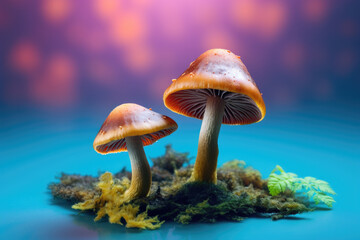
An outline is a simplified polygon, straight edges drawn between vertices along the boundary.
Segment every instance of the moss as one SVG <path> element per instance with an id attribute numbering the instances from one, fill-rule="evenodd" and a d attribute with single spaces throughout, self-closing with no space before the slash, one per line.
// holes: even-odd
<path id="1" fill-rule="evenodd" d="M 81 210 L 90 210 L 97 213 L 95 221 L 107 216 L 110 223 L 124 224 L 128 227 L 155 229 L 161 226 L 162 221 L 173 221 L 185 224 L 193 222 L 213 222 L 221 220 L 234 221 L 239 221 L 247 217 L 258 216 L 268 216 L 275 220 L 294 214 L 302 213 L 309 210 L 301 199 L 297 199 L 291 192 L 286 192 L 276 196 L 270 196 L 267 187 L 267 181 L 262 179 L 260 172 L 246 165 L 244 161 L 234 160 L 227 162 L 217 170 L 218 184 L 212 184 L 193 182 L 188 182 L 192 172 L 192 166 L 189 165 L 185 167 L 183 165 L 189 162 L 188 154 L 177 153 L 168 145 L 164 156 L 153 159 L 155 165 L 151 168 L 153 176 L 153 183 L 148 197 L 128 202 L 124 201 L 123 194 L 129 185 L 132 174 L 124 169 L 114 175 L 106 173 L 98 177 L 62 174 L 58 183 L 51 183 L 49 187 L 53 196 L 77 203 L 73 208 Z"/>
<path id="2" fill-rule="evenodd" d="M 151 159 L 153 163 L 153 167 L 156 167 L 160 169 L 166 170 L 170 173 L 174 173 L 175 170 L 181 168 L 184 164 L 185 163 L 189 163 L 190 159 L 189 156 L 188 158 L 189 153 L 181 153 L 174 151 L 174 149 L 169 144 L 165 146 L 166 150 L 165 155 L 161 156 L 162 157 L 153 158 Z"/>
<path id="3" fill-rule="evenodd" d="M 228 188 L 232 191 L 236 190 L 236 187 L 241 186 L 247 186 L 251 185 L 257 188 L 262 188 L 266 185 L 266 181 L 262 177 L 259 171 L 256 170 L 251 167 L 246 167 L 246 162 L 242 161 L 236 159 L 225 163 L 218 169 L 217 176 L 218 174 L 218 180 L 222 181 L 226 183 Z"/>
<path id="4" fill-rule="evenodd" d="M 248 216 L 255 213 L 249 197 L 245 194 L 240 196 L 233 194 L 225 188 L 223 186 L 211 184 L 194 182 L 190 182 L 182 186 L 175 194 L 149 201 L 147 207 L 149 215 L 159 215 L 160 220 L 165 220 L 176 221 L 182 223 L 187 223 L 195 221 L 204 222 L 213 222 L 217 220 L 233 220 L 238 221 L 243 216 Z"/>
<path id="5" fill-rule="evenodd" d="M 139 206 L 135 204 L 127 203 L 124 194 L 130 185 L 129 179 L 125 177 L 120 181 L 117 179 L 113 180 L 112 173 L 106 172 L 101 176 L 97 185 L 101 192 L 99 195 L 94 195 L 94 197 L 83 202 L 78 203 L 72 206 L 73 209 L 82 210 L 92 210 L 97 211 L 97 215 L 95 221 L 101 220 L 104 216 L 108 216 L 109 222 L 123 225 L 122 220 L 123 218 L 126 223 L 126 227 L 130 228 L 134 227 L 144 229 L 155 229 L 160 227 L 162 223 L 155 217 L 148 217 L 147 212 L 139 213 Z"/>
<path id="6" fill-rule="evenodd" d="M 52 183 L 48 186 L 51 192 L 54 197 L 67 200 L 71 202 L 75 202 L 84 201 L 88 199 L 92 199 L 96 195 L 100 194 L 100 190 L 95 187 L 97 182 L 99 181 L 98 177 L 86 176 L 76 175 L 78 174 L 70 175 L 63 173 L 57 178 L 61 181 L 58 183 Z"/>
<path id="7" fill-rule="evenodd" d="M 220 168 L 220 169 L 225 170 L 241 169 L 245 167 L 246 163 L 244 162 L 246 161 L 235 159 L 224 163 Z"/>

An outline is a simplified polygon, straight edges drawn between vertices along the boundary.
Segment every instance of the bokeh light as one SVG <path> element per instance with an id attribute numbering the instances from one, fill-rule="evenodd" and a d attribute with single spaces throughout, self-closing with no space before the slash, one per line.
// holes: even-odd
<path id="1" fill-rule="evenodd" d="M 76 99 L 77 94 L 76 89 L 76 66 L 70 57 L 59 53 L 60 54 L 55 54 L 49 58 L 42 73 L 40 72 L 39 76 L 35 76 L 29 86 L 30 95 L 34 102 L 34 103 L 39 104 L 52 106 L 59 107 L 67 106 L 73 103 Z"/>
<path id="2" fill-rule="evenodd" d="M 30 74 L 34 72 L 39 67 L 40 63 L 40 55 L 39 50 L 35 44 L 29 41 L 23 40 L 20 42 L 15 44 L 10 54 L 10 61 L 12 66 L 14 70 L 25 74 L 27 73 Z"/>
<path id="3" fill-rule="evenodd" d="M 235 23 L 239 28 L 244 30 L 250 34 L 254 35 L 261 38 L 265 38 L 267 41 L 272 39 L 278 37 L 281 32 L 285 28 L 288 18 L 288 12 L 289 4 L 285 4 L 278 1 L 245 0 L 241 1 L 233 1 L 232 11 L 232 15 Z"/>
<path id="4" fill-rule="evenodd" d="M 315 21 L 319 21 L 324 20 L 329 10 L 329 1 L 323 0 L 305 0 L 304 3 L 303 8 L 304 14 L 307 20 L 317 22 Z"/>
<path id="5" fill-rule="evenodd" d="M 140 103 L 150 101 L 156 104 L 162 104 L 161 93 L 171 81 L 182 73 L 191 61 L 209 48 L 226 48 L 241 56 L 264 95 L 265 101 L 279 105 L 300 104 L 309 100 L 323 102 L 342 100 L 359 104 L 356 88 L 360 88 L 359 77 L 359 23 L 353 0 L 343 2 L 319 0 L 290 1 L 278 0 L 248 0 L 170 1 L 162 0 L 154 2 L 147 0 L 126 1 L 122 0 L 42 0 L 18 1 L 5 0 L 0 3 L 0 60 L 5 63 L 0 66 L 1 89 L 0 106 L 23 106 L 46 108 L 74 108 L 85 105 L 89 106 L 116 105 L 128 100 L 134 101 L 135 89 Z M 307 88 L 309 84 L 315 85 L 312 89 Z"/>
<path id="6" fill-rule="evenodd" d="M 72 5 L 71 4 L 70 0 L 43 0 L 42 3 L 42 10 L 46 20 L 55 22 L 59 22 L 67 18 L 71 10 Z"/>

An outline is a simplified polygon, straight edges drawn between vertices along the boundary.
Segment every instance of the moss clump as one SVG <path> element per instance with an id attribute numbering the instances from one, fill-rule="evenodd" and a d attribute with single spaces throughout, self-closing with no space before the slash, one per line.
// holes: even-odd
<path id="1" fill-rule="evenodd" d="M 139 208 L 140 206 L 125 202 L 124 194 L 130 185 L 130 180 L 124 177 L 120 182 L 118 179 L 113 180 L 112 173 L 106 172 L 99 178 L 100 182 L 96 185 L 101 191 L 101 195 L 94 195 L 94 197 L 82 202 L 76 204 L 72 206 L 73 209 L 84 210 L 97 210 L 96 222 L 105 216 L 108 216 L 109 222 L 123 225 L 122 220 L 123 218 L 126 223 L 126 227 L 130 228 L 134 227 L 144 229 L 155 229 L 160 227 L 162 223 L 155 217 L 148 217 L 146 211 L 139 214 Z"/>
<path id="2" fill-rule="evenodd" d="M 251 203 L 249 196 L 245 194 L 238 196 L 232 193 L 222 186 L 218 185 L 194 182 L 190 182 L 182 186 L 175 194 L 162 197 L 155 198 L 147 202 L 148 215 L 158 215 L 161 220 L 175 221 L 185 224 L 196 221 L 203 222 L 214 222 L 217 220 L 226 220 L 239 221 L 243 217 L 255 214 L 255 211 Z"/>
<path id="3" fill-rule="evenodd" d="M 214 222 L 220 220 L 239 221 L 246 217 L 261 215 L 270 216 L 274 220 L 302 212 L 309 211 L 304 202 L 296 198 L 292 192 L 285 192 L 273 197 L 269 194 L 266 180 L 262 179 L 261 175 L 257 170 L 246 166 L 245 162 L 238 160 L 229 161 L 218 169 L 218 184 L 212 184 L 193 182 L 188 182 L 192 172 L 192 166 L 185 167 L 182 165 L 189 162 L 188 154 L 177 153 L 168 145 L 164 156 L 154 159 L 154 166 L 152 167 L 153 183 L 148 197 L 127 202 L 122 199 L 123 194 L 129 185 L 132 174 L 124 169 L 114 175 L 106 173 L 98 177 L 62 174 L 59 183 L 53 183 L 48 186 L 55 197 L 77 203 L 74 208 L 82 210 L 91 210 L 97 213 L 96 221 L 107 215 L 109 222 L 121 224 L 126 223 L 126 227 L 131 227 L 153 229 L 160 227 L 163 221 L 173 221 L 185 224 L 192 222 Z"/>
<path id="4" fill-rule="evenodd" d="M 256 188 L 260 189 L 267 185 L 267 183 L 262 177 L 259 171 L 254 169 L 251 167 L 246 167 L 246 162 L 236 159 L 225 163 L 219 168 L 217 174 L 218 176 L 218 180 L 222 181 L 226 184 L 228 189 L 232 191 L 236 191 L 238 187 L 247 186 L 253 185 Z"/>
<path id="5" fill-rule="evenodd" d="M 49 185 L 51 192 L 54 197 L 66 200 L 73 202 L 83 201 L 88 199 L 92 199 L 96 195 L 100 194 L 100 189 L 96 188 L 96 184 L 100 179 L 97 177 L 87 176 L 83 176 L 75 174 L 68 174 L 62 173 L 60 177 L 57 178 L 61 181 L 58 183 L 53 183 Z"/>
<path id="6" fill-rule="evenodd" d="M 189 156 L 188 158 L 189 153 L 181 153 L 174 151 L 170 144 L 165 146 L 166 150 L 164 155 L 156 158 L 150 158 L 153 163 L 152 171 L 153 177 L 153 181 L 171 180 L 175 171 L 181 168 L 185 163 L 188 164 L 190 160 Z"/>

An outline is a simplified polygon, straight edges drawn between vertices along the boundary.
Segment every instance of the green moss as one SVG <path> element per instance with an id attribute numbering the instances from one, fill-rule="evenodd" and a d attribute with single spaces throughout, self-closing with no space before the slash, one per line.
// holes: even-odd
<path id="1" fill-rule="evenodd" d="M 239 196 L 233 194 L 224 187 L 217 185 L 202 183 L 197 183 L 195 182 L 186 184 L 178 193 L 169 199 L 169 200 L 177 203 L 182 206 L 181 210 L 173 220 L 181 223 L 200 222 L 214 222 L 218 220 L 224 220 L 239 221 L 244 217 L 249 216 L 255 213 L 255 211 L 252 205 L 251 200 L 248 195 L 244 194 Z"/>
<path id="2" fill-rule="evenodd" d="M 249 197 L 245 194 L 238 196 L 232 193 L 223 187 L 218 185 L 204 183 L 192 182 L 186 184 L 173 195 L 170 195 L 164 198 L 155 198 L 146 203 L 149 215 L 158 215 L 161 220 L 167 220 L 180 222 L 182 223 L 194 221 L 207 222 L 212 222 L 215 220 L 235 220 L 239 219 L 239 216 L 248 216 L 255 213 Z"/>
<path id="3" fill-rule="evenodd" d="M 61 181 L 58 183 L 52 183 L 48 186 L 51 192 L 54 197 L 70 201 L 71 202 L 75 202 L 84 201 L 88 199 L 92 199 L 96 195 L 100 195 L 100 189 L 96 189 L 96 184 L 100 179 L 97 177 L 87 176 L 83 176 L 75 174 L 68 174 L 62 173 L 60 177 L 57 178 Z"/>
<path id="4" fill-rule="evenodd" d="M 192 166 L 182 166 L 189 162 L 188 154 L 177 153 L 168 145 L 164 156 L 153 159 L 154 163 L 152 169 L 153 183 L 148 197 L 135 200 L 129 203 L 124 203 L 116 193 L 120 187 L 125 192 L 125 186 L 131 178 L 131 173 L 123 169 L 118 173 L 114 174 L 114 179 L 86 176 L 62 174 L 59 182 L 50 184 L 49 187 L 53 195 L 58 198 L 65 199 L 74 203 L 82 203 L 75 205 L 82 209 L 90 209 L 97 212 L 98 218 L 107 215 L 110 221 L 121 224 L 124 219 L 128 227 L 153 229 L 161 226 L 161 221 L 173 221 L 185 224 L 193 222 L 215 222 L 220 220 L 239 221 L 247 217 L 258 216 L 268 216 L 275 220 L 289 215 L 301 213 L 309 210 L 304 203 L 290 192 L 285 192 L 275 196 L 269 194 L 266 180 L 262 179 L 261 174 L 257 170 L 246 166 L 245 161 L 235 160 L 227 162 L 217 170 L 218 184 L 212 184 L 193 182 L 188 182 L 192 172 Z M 104 194 L 104 184 L 116 190 Z"/>
<path id="5" fill-rule="evenodd" d="M 165 154 L 162 156 L 155 158 L 150 158 L 153 163 L 153 168 L 156 168 L 168 171 L 169 173 L 173 174 L 175 170 L 180 168 L 186 163 L 188 164 L 190 160 L 189 156 L 188 158 L 189 153 L 182 153 L 176 152 L 169 144 L 165 146 L 166 150 Z"/>
<path id="6" fill-rule="evenodd" d="M 246 164 L 245 162 L 246 161 L 235 159 L 224 163 L 220 168 L 220 169 L 225 170 L 242 169 L 244 168 Z"/>

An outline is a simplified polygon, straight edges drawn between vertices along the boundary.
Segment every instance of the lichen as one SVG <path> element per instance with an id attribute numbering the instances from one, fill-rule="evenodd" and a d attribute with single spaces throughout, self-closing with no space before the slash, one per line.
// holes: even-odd
<path id="1" fill-rule="evenodd" d="M 161 226 L 164 221 L 173 221 L 185 224 L 193 222 L 213 222 L 221 220 L 234 221 L 239 221 L 247 217 L 258 216 L 268 216 L 275 220 L 291 215 L 309 211 L 306 203 L 299 199 L 290 191 L 283 192 L 276 196 L 269 194 L 266 180 L 262 178 L 260 172 L 246 165 L 244 161 L 234 160 L 224 163 L 217 171 L 218 184 L 209 184 L 189 181 L 193 169 L 191 165 L 183 166 L 190 161 L 187 153 L 177 153 L 168 145 L 164 156 L 153 159 L 155 165 L 151 168 L 153 181 L 150 192 L 147 197 L 127 202 L 123 196 L 130 183 L 131 173 L 123 169 L 117 174 L 105 173 L 99 177 L 61 174 L 60 183 L 53 183 L 48 186 L 55 197 L 68 200 L 75 203 L 74 208 L 81 210 L 90 210 L 97 213 L 95 221 L 107 216 L 110 223 L 124 224 L 128 227 L 155 229 Z"/>
<path id="2" fill-rule="evenodd" d="M 147 212 L 139 213 L 139 206 L 131 203 L 128 203 L 124 196 L 125 191 L 130 187 L 130 181 L 128 178 L 124 177 L 121 181 L 117 179 L 113 180 L 112 173 L 107 172 L 100 176 L 97 186 L 101 190 L 101 195 L 94 195 L 94 197 L 82 202 L 76 204 L 72 206 L 73 209 L 82 210 L 92 210 L 97 211 L 97 217 L 93 220 L 98 221 L 107 215 L 110 223 L 114 223 L 123 225 L 122 219 L 124 219 L 128 228 L 155 229 L 160 227 L 163 222 L 160 222 L 155 215 L 155 217 L 148 217 Z"/>

